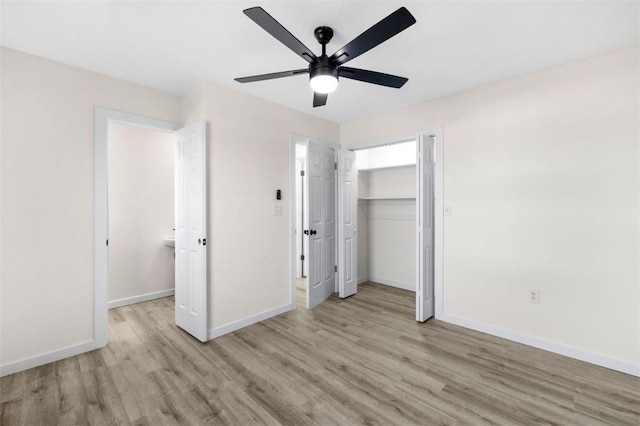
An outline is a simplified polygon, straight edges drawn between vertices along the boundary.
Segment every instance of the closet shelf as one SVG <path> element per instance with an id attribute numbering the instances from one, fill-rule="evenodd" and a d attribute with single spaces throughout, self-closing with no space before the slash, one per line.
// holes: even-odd
<path id="1" fill-rule="evenodd" d="M 364 201 L 377 200 L 416 200 L 416 196 L 408 197 L 402 197 L 393 196 L 389 197 L 363 197 L 357 199 Z"/>
<path id="2" fill-rule="evenodd" d="M 391 166 L 378 167 L 370 168 L 364 168 L 358 169 L 358 172 L 366 172 L 382 170 L 400 169 L 415 168 L 416 164 L 414 163 L 412 164 L 397 165 Z"/>

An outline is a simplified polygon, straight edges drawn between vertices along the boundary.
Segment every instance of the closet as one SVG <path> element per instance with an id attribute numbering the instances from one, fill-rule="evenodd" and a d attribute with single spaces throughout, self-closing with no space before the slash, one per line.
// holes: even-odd
<path id="1" fill-rule="evenodd" d="M 369 281 L 415 291 L 416 283 L 416 140 L 401 143 L 366 149 L 356 151 L 356 165 L 358 173 L 358 283 Z"/>

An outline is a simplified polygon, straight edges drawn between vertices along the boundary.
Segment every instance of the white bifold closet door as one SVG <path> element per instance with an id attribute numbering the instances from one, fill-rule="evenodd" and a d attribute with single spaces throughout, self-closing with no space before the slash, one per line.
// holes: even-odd
<path id="1" fill-rule="evenodd" d="M 333 150 L 317 142 L 309 140 L 306 159 L 307 177 L 305 182 L 307 198 L 308 226 L 308 243 L 309 267 L 307 285 L 307 307 L 312 308 L 334 293 L 336 281 L 336 258 L 335 254 L 336 240 L 336 226 L 335 155 Z"/>
<path id="2" fill-rule="evenodd" d="M 357 293 L 357 261 L 358 257 L 357 248 L 357 180 L 356 157 L 355 152 L 343 149 L 340 154 L 338 179 L 340 184 L 339 227 L 339 247 L 338 276 L 339 282 L 338 289 L 339 297 L 344 298 L 353 295 Z"/>
<path id="3" fill-rule="evenodd" d="M 200 121 L 177 131 L 175 144 L 176 154 L 175 183 L 175 320 L 177 325 L 201 341 L 207 341 L 207 329 L 206 232 L 206 125 L 204 121 Z"/>
<path id="4" fill-rule="evenodd" d="M 417 162 L 416 175 L 417 183 L 416 188 L 418 192 L 416 223 L 418 232 L 417 245 L 417 263 L 416 320 L 422 322 L 434 315 L 434 214 L 434 141 L 432 136 L 421 134 L 417 142 Z"/>

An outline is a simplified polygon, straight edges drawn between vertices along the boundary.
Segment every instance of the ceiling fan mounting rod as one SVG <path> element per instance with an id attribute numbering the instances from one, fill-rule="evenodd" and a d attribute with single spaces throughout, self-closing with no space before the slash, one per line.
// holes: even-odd
<path id="1" fill-rule="evenodd" d="M 334 33 L 332 28 L 327 26 L 319 26 L 314 31 L 314 35 L 316 39 L 322 46 L 322 56 L 326 56 L 326 44 L 328 44 L 332 38 Z"/>

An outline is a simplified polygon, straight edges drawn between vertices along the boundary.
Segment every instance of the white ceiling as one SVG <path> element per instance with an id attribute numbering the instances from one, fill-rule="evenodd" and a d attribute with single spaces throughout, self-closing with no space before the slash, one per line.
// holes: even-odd
<path id="1" fill-rule="evenodd" d="M 458 92 L 499 80 L 584 58 L 639 43 L 640 9 L 639 2 L 530 1 L 505 2 L 357 1 L 210 1 L 206 2 L 94 1 L 67 2 L 2 2 L 1 23 L 1 45 L 178 94 L 184 94 L 203 80 L 215 82 L 336 123 L 342 123 Z M 347 65 L 408 77 L 410 82 L 398 90 L 342 79 L 336 92 L 330 95 L 327 106 L 312 109 L 312 93 L 305 75 L 270 81 L 244 84 L 236 83 L 232 78 L 306 67 L 307 63 L 278 42 L 243 14 L 242 9 L 260 5 L 315 53 L 320 48 L 313 36 L 313 28 L 322 25 L 331 26 L 336 34 L 326 50 L 331 53 L 401 6 L 407 7 L 417 20 L 416 24 L 383 44 L 353 60 Z"/>

